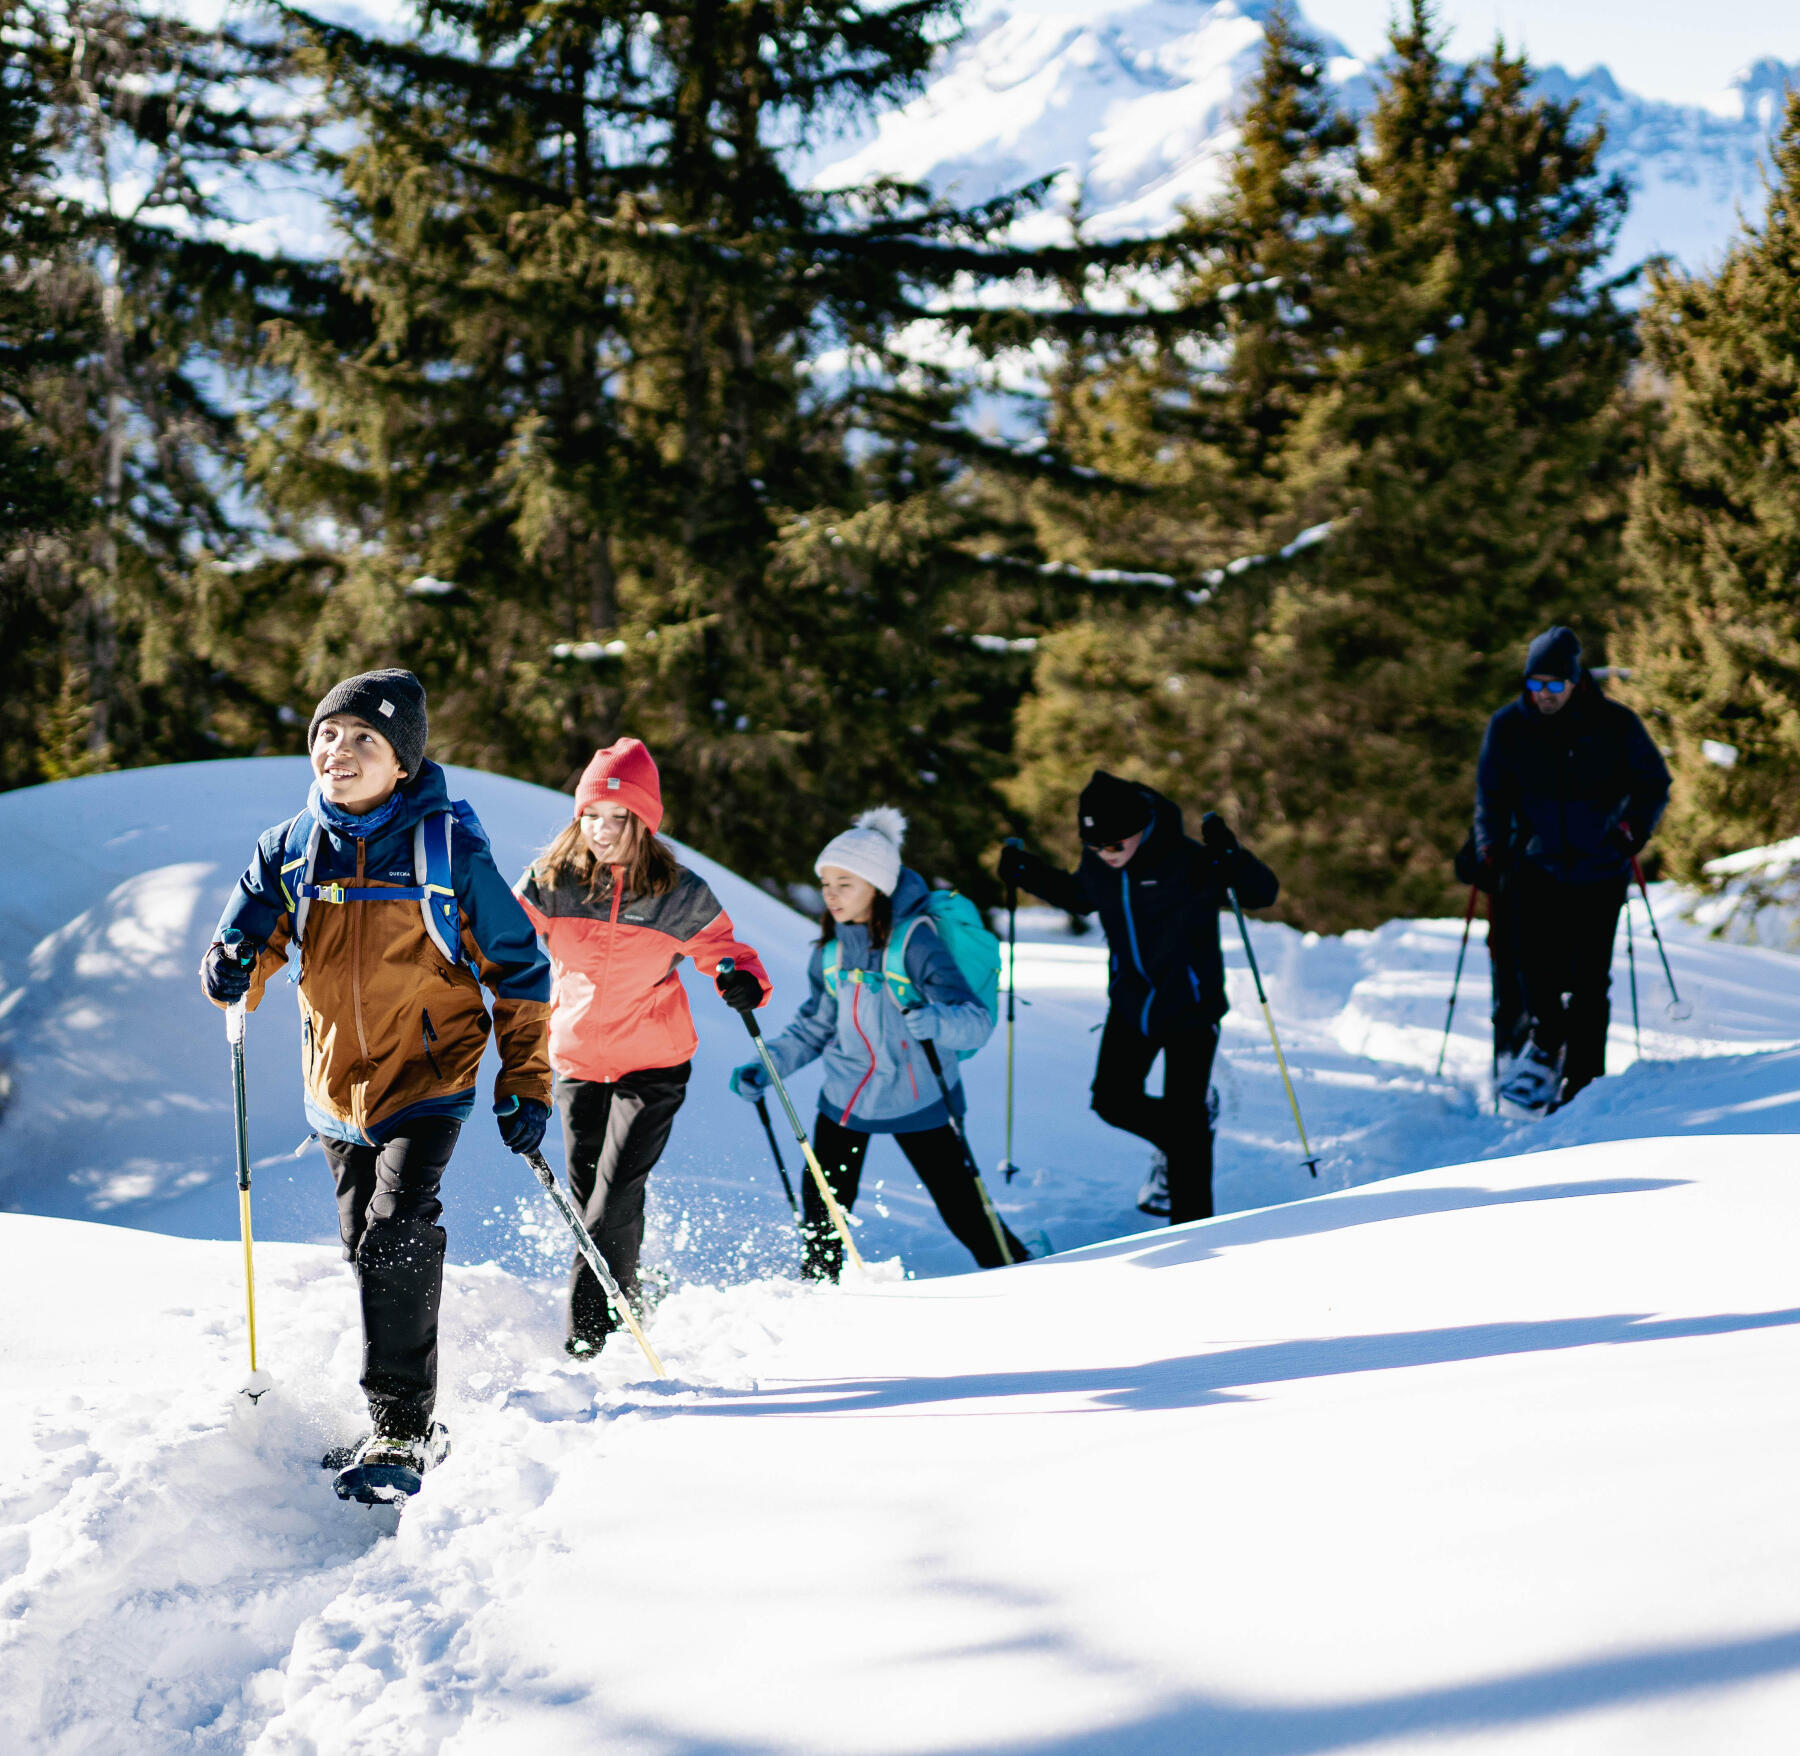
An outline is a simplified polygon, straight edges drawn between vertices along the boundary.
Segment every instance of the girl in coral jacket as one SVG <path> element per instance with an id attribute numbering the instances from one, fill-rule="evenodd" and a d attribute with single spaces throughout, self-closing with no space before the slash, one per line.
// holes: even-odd
<path id="1" fill-rule="evenodd" d="M 936 1041 L 954 1114 L 965 1111 L 956 1052 L 979 1048 L 992 1032 L 995 1019 L 973 992 L 925 912 L 930 889 L 920 875 L 900 863 L 906 818 L 890 806 L 865 812 L 820 853 L 816 866 L 826 910 L 809 969 L 810 995 L 789 1027 L 767 1042 L 771 1057 L 783 1079 L 818 1058 L 824 1065 L 814 1149 L 837 1201 L 847 1212 L 854 1203 L 871 1134 L 893 1135 L 948 1226 L 983 1268 L 1002 1265 L 999 1249 L 921 1042 Z M 804 1181 L 804 1273 L 813 1278 L 836 1280 L 841 1267 L 841 1247 L 810 1178 Z M 903 1010 L 886 973 L 886 949 L 897 937 L 903 945 L 906 982 L 920 1002 Z M 736 1068 L 730 1089 L 752 1103 L 766 1094 L 766 1073 L 759 1062 Z M 1008 1230 L 1007 1247 L 1014 1262 L 1026 1261 L 1031 1251 Z"/>
<path id="2" fill-rule="evenodd" d="M 626 1296 L 638 1305 L 646 1180 L 662 1153 L 683 1102 L 697 1040 L 678 966 L 684 956 L 712 976 L 725 1003 L 744 1014 L 766 1003 L 771 986 L 756 951 L 736 939 L 731 921 L 705 881 L 682 866 L 657 834 L 663 815 L 658 770 L 643 742 L 625 737 L 595 755 L 577 785 L 573 819 L 528 870 L 515 891 L 549 952 L 554 978 L 549 1038 L 570 1186 L 591 1235 Z M 576 1256 L 571 1287 L 566 1349 L 577 1358 L 597 1353 L 615 1324 L 604 1295 L 586 1262 Z M 725 958 L 737 966 L 727 975 L 716 973 Z"/>

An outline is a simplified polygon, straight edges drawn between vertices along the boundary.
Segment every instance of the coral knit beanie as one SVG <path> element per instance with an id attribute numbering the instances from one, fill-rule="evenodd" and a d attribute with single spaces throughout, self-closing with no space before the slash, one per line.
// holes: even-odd
<path id="1" fill-rule="evenodd" d="M 658 769 L 643 742 L 628 736 L 597 752 L 581 776 L 575 795 L 574 814 L 575 818 L 603 804 L 622 804 L 642 820 L 653 834 L 660 828 L 663 812 Z"/>

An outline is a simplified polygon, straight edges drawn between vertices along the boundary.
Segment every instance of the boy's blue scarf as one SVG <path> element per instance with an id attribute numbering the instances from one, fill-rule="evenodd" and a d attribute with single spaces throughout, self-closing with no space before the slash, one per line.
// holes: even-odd
<path id="1" fill-rule="evenodd" d="M 315 779 L 309 791 L 308 807 L 316 819 L 329 831 L 340 836 L 366 839 L 387 826 L 399 815 L 404 803 L 403 792 L 398 787 L 385 803 L 368 813 L 357 815 L 343 811 L 324 798 L 319 781 Z"/>

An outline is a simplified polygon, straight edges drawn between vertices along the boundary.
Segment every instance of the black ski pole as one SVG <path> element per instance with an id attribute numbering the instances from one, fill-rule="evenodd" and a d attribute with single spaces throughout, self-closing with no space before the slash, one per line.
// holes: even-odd
<path id="1" fill-rule="evenodd" d="M 850 1261 L 859 1271 L 867 1267 L 851 1235 L 847 1219 L 827 1179 L 785 1085 L 776 1068 L 753 1011 L 739 1014 L 755 1046 L 763 1068 L 783 1107 L 829 1219 Z M 720 959 L 718 973 L 729 974 L 736 967 L 733 959 Z"/>
<path id="2" fill-rule="evenodd" d="M 630 1331 L 657 1376 L 665 1379 L 667 1375 L 660 1359 L 644 1334 L 619 1285 L 611 1273 L 568 1194 L 559 1183 L 542 1151 L 534 1149 L 522 1155 L 575 1237 L 578 1249 L 599 1282 L 612 1309 Z"/>
<path id="3" fill-rule="evenodd" d="M 1470 936 L 1479 886 L 1471 885 L 1460 947 L 1448 1003 L 1443 1038 L 1433 1077 L 1441 1075 L 1450 1035 L 1452 1021 L 1460 980 Z"/>
<path id="4" fill-rule="evenodd" d="M 1016 982 L 1016 921 L 1018 894 L 1016 882 L 1009 882 L 1007 893 L 1008 923 L 1006 1041 L 1005 1124 L 1005 1154 L 1001 1169 L 1005 1182 L 1010 1184 L 1019 1169 L 1013 1158 L 1014 1124 L 1014 1089 Z M 1019 838 L 1009 838 L 1005 845 L 1010 848 L 1023 848 Z"/>
<path id="5" fill-rule="evenodd" d="M 928 1063 L 937 1081 L 950 1124 L 962 1147 L 966 1165 L 973 1179 L 984 1211 L 991 1226 L 1000 1252 L 1003 1265 L 1014 1265 L 1015 1259 L 1007 1242 L 1005 1230 L 977 1165 L 962 1122 L 951 1107 L 950 1092 L 935 1043 L 927 1038 L 921 1044 Z"/>
<path id="6" fill-rule="evenodd" d="M 1631 868 L 1644 901 L 1651 931 L 1658 950 L 1669 986 L 1671 998 L 1669 1012 L 1671 1017 L 1678 1020 L 1684 1019 L 1690 1015 L 1692 1009 L 1680 998 L 1661 936 L 1658 929 L 1640 862 L 1634 855 Z"/>
<path id="7" fill-rule="evenodd" d="M 1285 1059 L 1261 979 L 1244 916 L 1233 886 L 1226 885 L 1226 894 L 1232 905 L 1253 979 L 1305 1157 L 1303 1162 L 1313 1178 L 1317 1177 L 1317 1156 L 1312 1154 Z"/>
<path id="8" fill-rule="evenodd" d="M 788 1203 L 798 1224 L 801 1218 L 799 1205 L 782 1157 L 765 1099 L 759 1097 L 756 1101 L 756 1109 L 767 1136 Z"/>

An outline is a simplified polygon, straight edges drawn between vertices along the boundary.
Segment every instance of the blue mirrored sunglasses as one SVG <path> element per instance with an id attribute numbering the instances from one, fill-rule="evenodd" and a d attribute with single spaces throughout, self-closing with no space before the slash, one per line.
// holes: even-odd
<path id="1" fill-rule="evenodd" d="M 1567 680 L 1557 679 L 1544 679 L 1532 677 L 1526 679 L 1527 688 L 1534 693 L 1547 692 L 1558 696 L 1573 685 Z"/>

